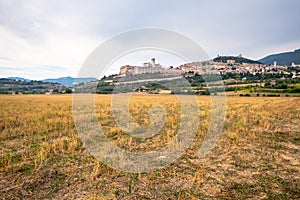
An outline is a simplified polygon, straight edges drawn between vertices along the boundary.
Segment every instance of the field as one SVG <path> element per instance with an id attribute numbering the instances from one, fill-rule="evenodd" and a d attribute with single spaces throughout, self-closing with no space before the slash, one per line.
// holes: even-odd
<path id="1" fill-rule="evenodd" d="M 223 132 L 217 144 L 207 157 L 198 159 L 198 152 L 210 122 L 210 97 L 198 97 L 198 103 L 200 107 L 200 123 L 196 139 L 191 146 L 176 162 L 157 170 L 146 173 L 128 173 L 114 170 L 99 162 L 87 152 L 76 131 L 72 113 L 72 95 L 0 95 L 0 199 L 300 199 L 300 97 L 228 97 L 225 123 Z M 130 112 L 139 125 L 148 125 L 150 120 L 147 111 L 153 104 L 158 103 L 164 106 L 168 114 L 163 132 L 150 140 L 138 140 L 128 135 L 118 128 L 114 122 L 110 105 L 111 95 L 97 95 L 95 105 L 96 115 L 107 136 L 115 145 L 133 151 L 149 151 L 163 146 L 172 141 L 178 122 L 178 101 L 173 95 L 135 95 L 130 101 Z"/>

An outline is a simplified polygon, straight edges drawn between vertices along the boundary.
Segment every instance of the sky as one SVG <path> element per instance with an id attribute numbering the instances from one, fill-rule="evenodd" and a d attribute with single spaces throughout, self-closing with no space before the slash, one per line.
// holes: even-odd
<path id="1" fill-rule="evenodd" d="M 188 0 L 184 1 L 178 0 L 128 0 L 124 1 L 114 0 L 106 1 L 90 0 L 0 0 L 0 77 L 22 77 L 37 80 L 48 78 L 71 76 L 76 77 L 81 66 L 93 50 L 107 40 L 118 34 L 135 29 L 149 27 L 156 27 L 175 31 L 187 36 L 196 42 L 206 51 L 211 59 L 218 55 L 237 55 L 241 54 L 245 57 L 256 60 L 270 54 L 291 51 L 300 48 L 300 0 L 243 0 Z M 164 66 L 183 64 L 183 60 L 165 52 L 151 51 L 144 51 L 125 56 L 113 63 L 106 73 L 117 73 L 120 66 L 125 64 L 140 65 L 153 57 Z"/>

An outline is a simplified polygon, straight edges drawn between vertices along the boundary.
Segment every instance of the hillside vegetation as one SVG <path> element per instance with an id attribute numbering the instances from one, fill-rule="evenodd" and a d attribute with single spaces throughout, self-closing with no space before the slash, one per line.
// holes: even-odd
<path id="1" fill-rule="evenodd" d="M 241 63 L 240 64 L 244 63 L 255 64 L 261 64 L 260 62 L 249 59 L 243 57 L 229 56 L 219 56 L 213 59 L 214 62 L 225 62 L 225 63 L 229 60 L 234 60 L 236 64 L 237 63 Z"/>
<path id="2" fill-rule="evenodd" d="M 60 93 L 65 92 L 66 87 L 61 85 L 57 83 L 51 83 L 39 81 L 30 81 L 16 80 L 1 78 L 0 81 L 0 93 L 3 94 L 10 94 L 14 93 L 19 94 L 17 93 L 28 94 L 43 94 L 49 92 L 56 93 Z"/>

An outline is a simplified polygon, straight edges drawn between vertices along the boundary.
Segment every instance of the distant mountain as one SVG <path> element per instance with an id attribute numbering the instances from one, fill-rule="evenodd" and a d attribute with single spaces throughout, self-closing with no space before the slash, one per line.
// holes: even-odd
<path id="1" fill-rule="evenodd" d="M 66 87 L 62 85 L 57 83 L 53 83 L 38 81 L 28 81 L 16 80 L 12 79 L 0 78 L 0 93 L 3 94 L 19 93 L 28 94 L 35 94 L 56 93 L 64 93 L 67 88 Z"/>
<path id="2" fill-rule="evenodd" d="M 222 62 L 226 63 L 229 60 L 234 60 L 236 64 L 237 63 L 241 63 L 240 64 L 244 63 L 255 64 L 262 64 L 258 61 L 256 61 L 249 59 L 239 56 L 219 56 L 213 59 L 214 62 Z"/>
<path id="3" fill-rule="evenodd" d="M 70 87 L 74 86 L 74 84 L 90 82 L 92 81 L 96 81 L 98 79 L 94 78 L 90 77 L 91 78 L 81 78 L 65 77 L 60 77 L 62 78 L 45 79 L 41 81 L 45 82 L 58 83 L 65 86 Z"/>
<path id="4" fill-rule="evenodd" d="M 26 79 L 21 77 L 7 77 L 6 79 L 14 80 L 19 81 L 23 81 L 30 82 L 31 80 L 30 79 Z"/>
<path id="5" fill-rule="evenodd" d="M 278 65 L 285 65 L 289 66 L 294 62 L 296 64 L 300 64 L 300 49 L 298 49 L 293 52 L 287 52 L 276 54 L 270 55 L 263 58 L 258 61 L 261 62 L 265 64 L 273 64 L 275 60 L 276 61 Z"/>

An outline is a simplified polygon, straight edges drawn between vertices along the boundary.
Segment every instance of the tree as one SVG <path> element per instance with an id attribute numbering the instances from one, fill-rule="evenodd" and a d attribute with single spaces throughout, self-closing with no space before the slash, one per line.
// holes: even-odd
<path id="1" fill-rule="evenodd" d="M 72 89 L 68 88 L 66 88 L 65 91 L 66 94 L 68 94 L 72 93 Z"/>

